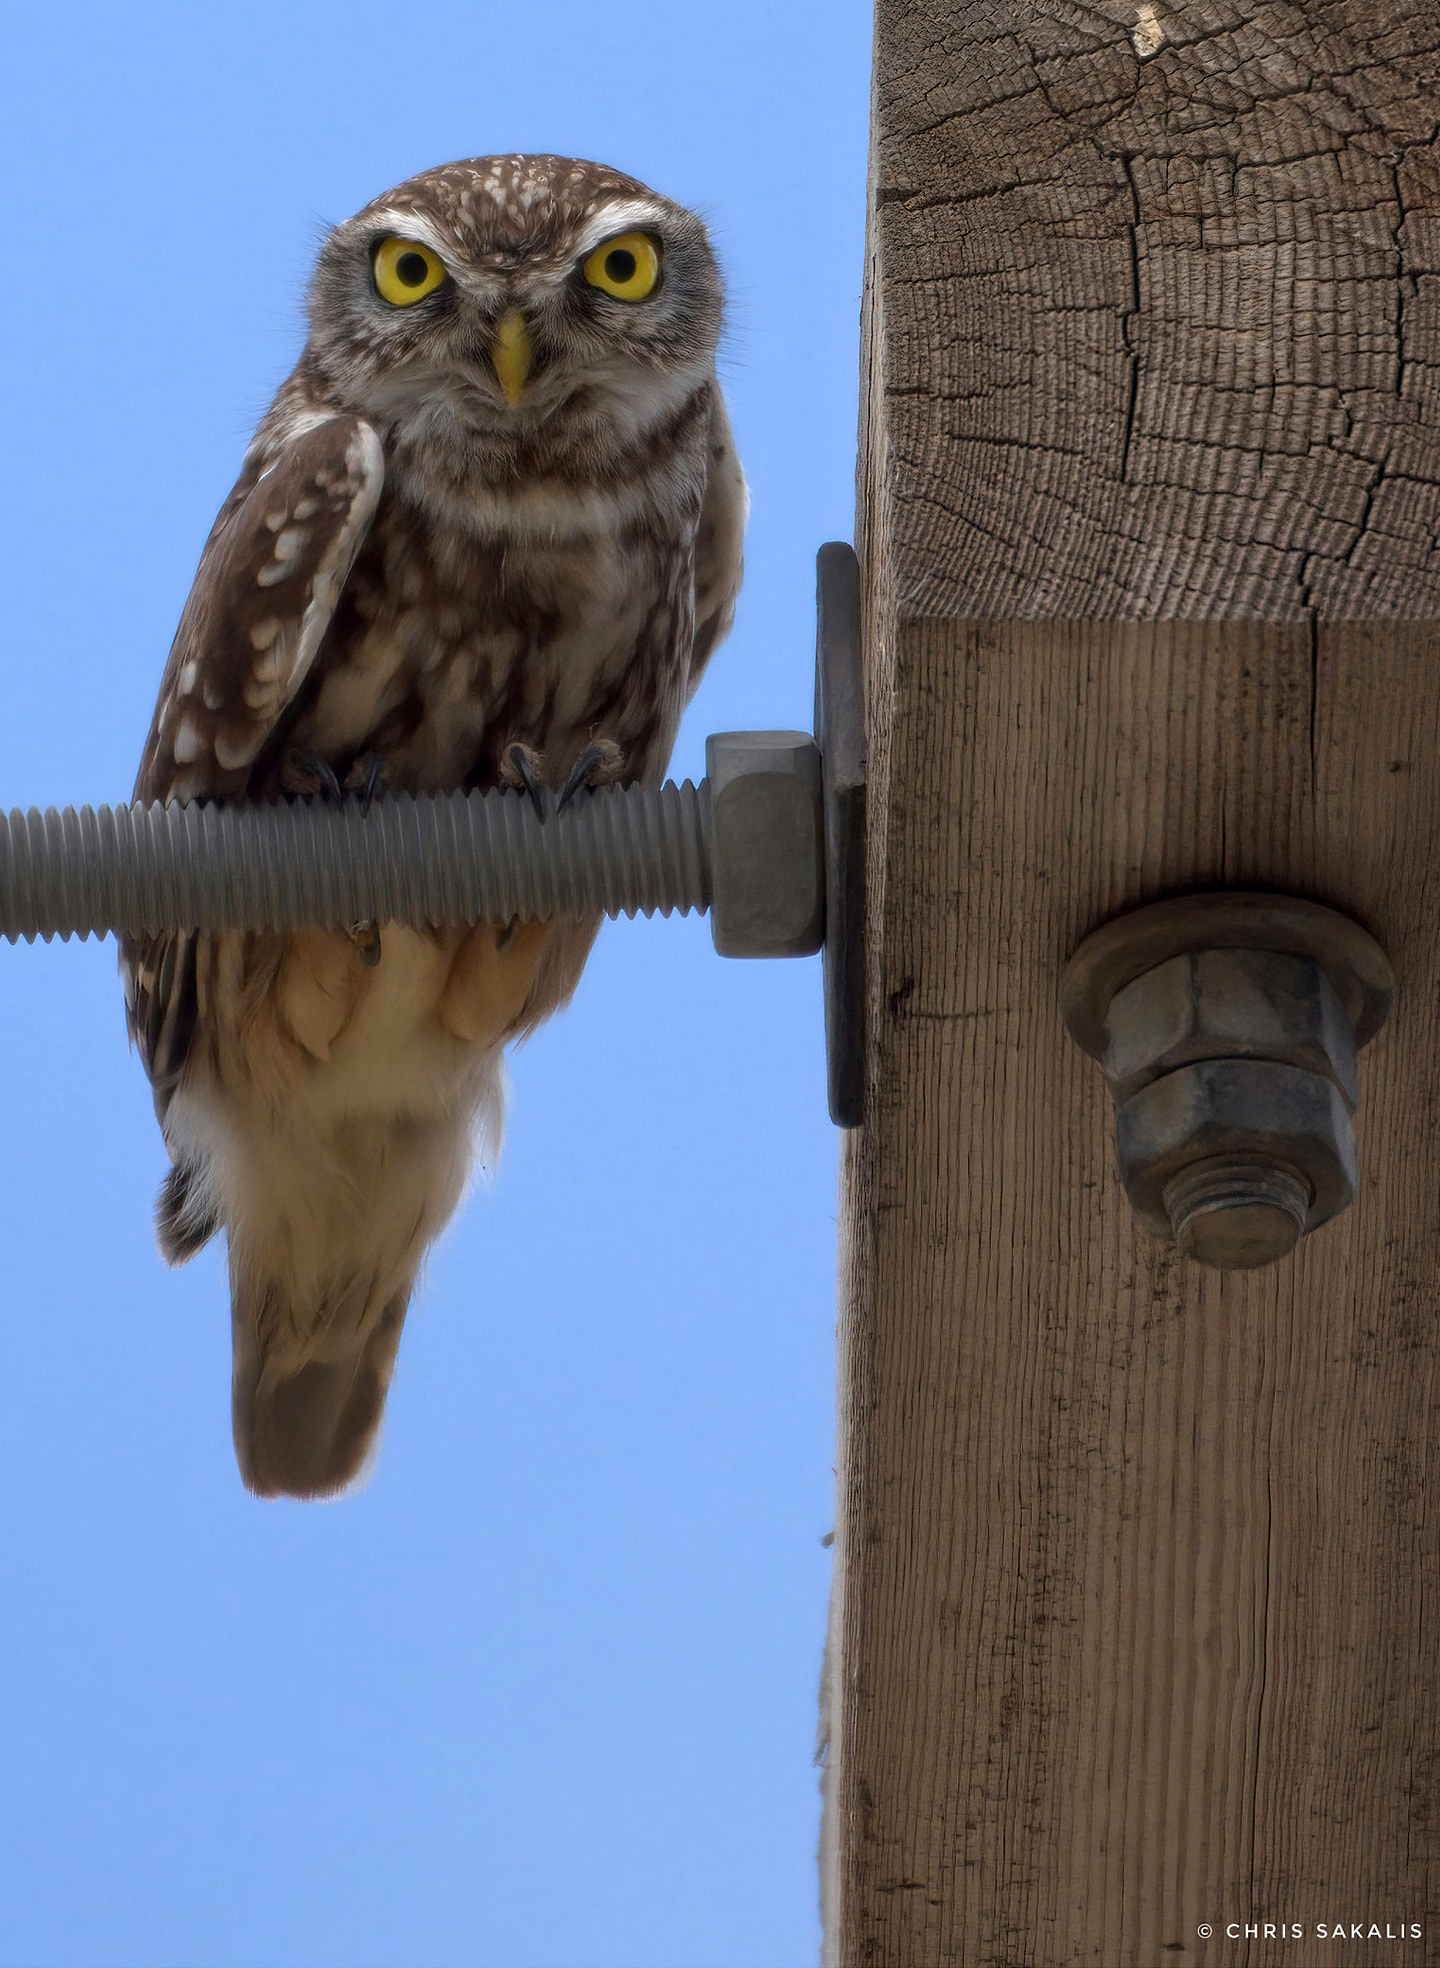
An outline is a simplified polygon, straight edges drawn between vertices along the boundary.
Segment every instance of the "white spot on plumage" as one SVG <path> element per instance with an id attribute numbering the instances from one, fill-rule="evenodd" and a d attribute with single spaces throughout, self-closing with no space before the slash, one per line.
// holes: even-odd
<path id="1" fill-rule="evenodd" d="M 277 692 L 276 685 L 282 684 L 290 669 L 290 655 L 285 643 L 277 641 L 269 650 L 260 656 L 246 681 L 244 693 L 248 704 L 258 709 L 265 708 L 273 711 L 283 699 L 283 690 Z"/>
<path id="2" fill-rule="evenodd" d="M 276 408 L 269 433 L 269 441 L 279 447 L 287 445 L 314 428 L 333 420 L 335 414 L 333 410 L 299 402 L 280 403 Z M 278 461 L 278 457 L 269 462 L 261 474 L 261 480 L 270 475 Z M 283 524 L 285 515 L 281 514 L 279 524 Z"/>
<path id="3" fill-rule="evenodd" d="M 292 524 L 285 527 L 276 537 L 273 560 L 260 570 L 256 576 L 257 584 L 263 587 L 273 586 L 293 575 L 298 568 L 309 537 L 309 528 Z"/>
<path id="4" fill-rule="evenodd" d="M 214 752 L 218 764 L 226 771 L 239 769 L 252 763 L 265 734 L 251 727 L 235 729 L 222 726 L 216 733 Z"/>
<path id="5" fill-rule="evenodd" d="M 180 765 L 190 765 L 199 758 L 201 751 L 201 734 L 193 715 L 187 712 L 182 718 L 173 738 L 171 749 L 175 762 Z"/>

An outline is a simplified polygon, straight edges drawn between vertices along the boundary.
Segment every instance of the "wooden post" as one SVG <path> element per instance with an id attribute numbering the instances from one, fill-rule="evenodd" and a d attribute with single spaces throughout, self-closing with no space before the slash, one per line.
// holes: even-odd
<path id="1" fill-rule="evenodd" d="M 1440 307 L 1440 15 L 1423 0 L 880 0 L 877 27 L 860 508 L 869 662 L 869 1095 L 844 1166 L 840 1473 L 823 1870 L 828 1959 L 838 1966 L 1440 1961 L 1436 1873 L 1437 1524 L 1426 1506 L 1440 1385 L 1440 665 Z M 1344 908 L 1380 937 L 1401 979 L 1395 1017 L 1361 1062 L 1359 1201 L 1274 1270 L 1221 1276 L 1186 1264 L 1136 1226 L 1114 1174 L 1111 1110 L 1097 1068 L 1067 1041 L 1056 1006 L 1059 970 L 1084 933 L 1115 912 L 1165 894 L 1219 884 L 1272 886 Z M 1244 1925 L 1302 1928 L 1283 1945 Z"/>

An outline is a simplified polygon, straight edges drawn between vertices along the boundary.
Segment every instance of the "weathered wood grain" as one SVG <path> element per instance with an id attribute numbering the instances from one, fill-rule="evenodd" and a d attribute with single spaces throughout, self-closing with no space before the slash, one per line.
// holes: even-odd
<path id="1" fill-rule="evenodd" d="M 1440 612 L 1437 323 L 1440 311 L 1440 18 L 1432 4 L 1163 0 L 881 0 L 877 18 L 872 236 L 887 306 L 883 410 L 891 448 L 899 607 L 924 617 L 1427 617 Z"/>
<path id="2" fill-rule="evenodd" d="M 1436 1524 L 1427 1507 L 1440 1378 L 1440 635 L 1422 625 L 1440 599 L 1436 343 L 1423 241 L 1439 237 L 1440 17 L 1390 6 L 1382 40 L 1359 6 L 1037 7 L 881 0 L 860 493 L 870 664 L 870 1097 L 844 1167 L 838 1575 L 831 1636 L 825 1883 L 828 1958 L 845 1966 L 1436 1961 Z M 1059 967 L 1088 928 L 1132 903 L 1216 883 L 1279 886 L 1350 910 L 1386 943 L 1402 980 L 1395 1018 L 1363 1059 L 1358 1204 L 1273 1272 L 1224 1278 L 1186 1266 L 1136 1228 L 1114 1177 L 1110 1109 L 1098 1072 L 1065 1039 L 1055 1004 Z M 1424 1942 L 1316 1942 L 1318 1921 L 1427 1924 Z M 1228 1942 L 1228 1921 L 1302 1922 L 1306 1941 Z"/>

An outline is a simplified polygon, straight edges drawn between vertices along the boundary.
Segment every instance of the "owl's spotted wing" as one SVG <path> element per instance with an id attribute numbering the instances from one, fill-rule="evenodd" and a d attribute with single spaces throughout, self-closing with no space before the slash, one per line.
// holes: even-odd
<path id="1" fill-rule="evenodd" d="M 237 795 L 245 792 L 250 768 L 310 669 L 379 498 L 385 469 L 380 441 L 372 427 L 358 418 L 335 416 L 295 437 L 263 470 L 242 476 L 211 532 L 176 633 L 137 781 L 136 797 L 145 800 Z"/>
<path id="2" fill-rule="evenodd" d="M 743 571 L 743 534 L 749 507 L 748 491 L 719 387 L 714 390 L 708 448 L 706 485 L 696 544 L 695 591 L 695 628 L 687 691 L 692 696 L 711 655 L 730 629 Z"/>
<path id="3" fill-rule="evenodd" d="M 252 767 L 309 673 L 376 508 L 385 475 L 382 447 L 373 427 L 357 418 L 335 415 L 301 433 L 265 466 L 250 464 L 224 505 L 208 540 L 173 643 L 134 792 L 143 801 L 241 797 L 248 790 Z M 129 1027 L 163 1110 L 183 1068 L 197 1018 L 195 937 L 184 932 L 121 942 Z"/>

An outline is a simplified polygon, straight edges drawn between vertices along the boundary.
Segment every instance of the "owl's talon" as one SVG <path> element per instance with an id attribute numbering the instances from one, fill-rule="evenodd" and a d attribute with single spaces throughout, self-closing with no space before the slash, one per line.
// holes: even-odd
<path id="1" fill-rule="evenodd" d="M 500 761 L 499 776 L 502 782 L 512 787 L 523 788 L 529 797 L 539 820 L 547 818 L 548 806 L 546 790 L 543 780 L 544 764 L 543 754 L 531 747 L 515 741 L 504 748 Z"/>
<path id="2" fill-rule="evenodd" d="M 322 797 L 337 800 L 343 799 L 344 791 L 333 769 L 326 760 L 308 750 L 294 749 L 287 755 L 281 770 L 281 788 L 288 794 L 304 798 Z"/>
<path id="3" fill-rule="evenodd" d="M 379 753 L 368 753 L 356 759 L 346 774 L 343 784 L 345 793 L 359 796 L 363 813 L 368 815 L 375 800 L 385 789 L 385 761 Z"/>
<path id="4" fill-rule="evenodd" d="M 381 960 L 382 944 L 378 924 L 372 919 L 350 925 L 348 936 L 365 965 L 371 968 L 377 967 Z"/>
<path id="5" fill-rule="evenodd" d="M 611 739 L 599 739 L 588 744 L 577 757 L 560 792 L 556 811 L 564 811 L 581 789 L 595 789 L 614 783 L 623 772 L 625 760 L 620 746 Z"/>

